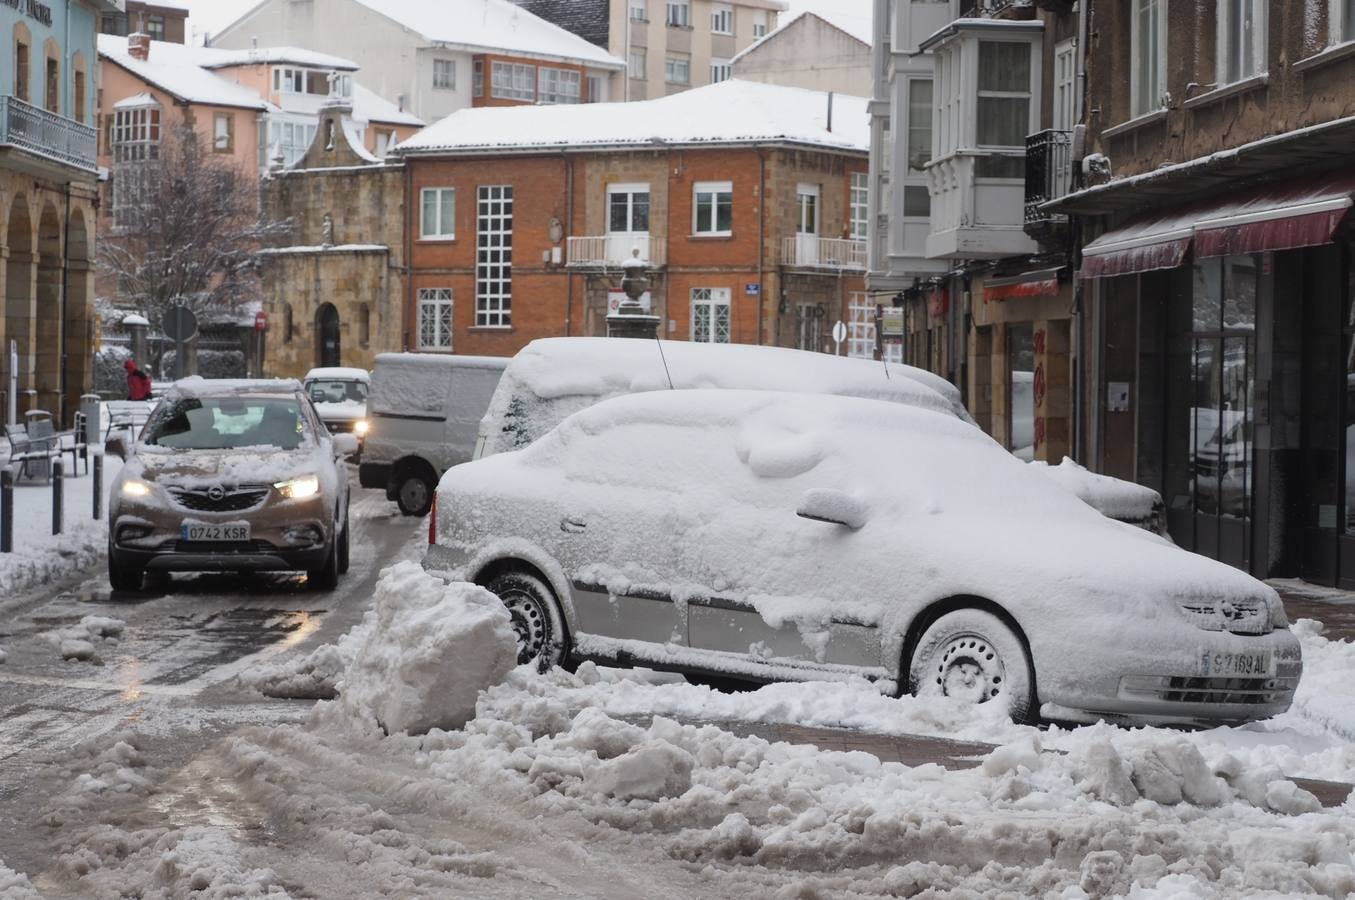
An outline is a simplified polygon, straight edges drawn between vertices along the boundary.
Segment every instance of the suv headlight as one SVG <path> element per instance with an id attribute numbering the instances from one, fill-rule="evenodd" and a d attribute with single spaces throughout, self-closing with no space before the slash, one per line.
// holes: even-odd
<path id="1" fill-rule="evenodd" d="M 129 478 L 123 481 L 120 490 L 122 496 L 128 498 L 135 499 L 147 497 L 152 493 L 153 487 L 152 483 L 139 479 Z"/>
<path id="2" fill-rule="evenodd" d="M 314 475 L 306 475 L 293 479 L 277 483 L 272 486 L 285 497 L 291 499 L 303 499 L 311 497 L 317 494 L 320 488 L 318 476 Z"/>

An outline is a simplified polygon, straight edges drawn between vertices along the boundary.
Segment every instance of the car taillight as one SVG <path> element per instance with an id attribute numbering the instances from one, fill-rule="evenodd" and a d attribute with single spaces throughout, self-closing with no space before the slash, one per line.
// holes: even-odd
<path id="1" fill-rule="evenodd" d="M 437 529 L 437 496 L 435 492 L 429 514 L 428 539 L 429 546 L 436 543 Z"/>

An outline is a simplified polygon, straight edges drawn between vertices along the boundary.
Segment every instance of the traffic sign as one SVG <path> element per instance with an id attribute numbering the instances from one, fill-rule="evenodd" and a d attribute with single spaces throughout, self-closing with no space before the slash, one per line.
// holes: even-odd
<path id="1" fill-rule="evenodd" d="M 267 327 L 267 313 L 263 310 L 256 312 L 254 323 L 254 327 L 256 331 L 265 331 Z"/>
<path id="2" fill-rule="evenodd" d="M 197 334 L 198 326 L 196 315 L 186 305 L 176 304 L 168 309 L 164 314 L 162 322 L 162 329 L 167 337 L 177 342 L 182 343 L 192 340 Z"/>
<path id="3" fill-rule="evenodd" d="M 835 354 L 840 356 L 842 343 L 846 340 L 847 334 L 847 327 L 843 321 L 839 320 L 834 325 L 831 332 L 832 338 L 835 343 Z"/>

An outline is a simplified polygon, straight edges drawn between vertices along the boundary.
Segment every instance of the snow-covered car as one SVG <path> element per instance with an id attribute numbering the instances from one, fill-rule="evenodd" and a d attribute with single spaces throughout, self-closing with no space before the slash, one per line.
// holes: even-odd
<path id="1" fill-rule="evenodd" d="M 431 572 L 484 585 L 505 601 L 519 634 L 523 659 L 552 664 L 582 659 L 772 681 L 866 677 L 887 693 L 904 690 L 1000 704 L 1015 718 L 1205 723 L 1246 721 L 1286 710 L 1302 672 L 1300 651 L 1275 591 L 1238 570 L 1185 551 L 1156 535 L 1103 517 L 970 425 L 934 411 L 852 398 L 791 393 L 691 390 L 614 397 L 574 415 L 526 448 L 458 466 L 442 478 L 424 566 Z"/>
<path id="2" fill-rule="evenodd" d="M 530 343 L 509 361 L 481 422 L 473 459 L 524 447 L 551 430 L 567 416 L 610 397 L 656 390 L 714 388 L 819 393 L 879 400 L 939 411 L 977 428 L 955 386 L 935 374 L 919 368 L 777 347 L 627 339 L 574 337 L 539 339 Z M 1115 478 L 1062 467 L 1052 468 L 1040 465 L 1039 470 L 1107 516 L 1158 533 L 1165 533 L 1165 507 L 1159 494 L 1152 489 Z"/>
<path id="3" fill-rule="evenodd" d="M 349 562 L 349 487 L 343 458 L 358 449 L 353 434 L 331 435 L 321 422 L 300 383 L 294 380 L 210 380 L 191 378 L 176 382 L 157 406 L 134 443 L 121 431 L 108 438 L 106 452 L 126 460 L 110 490 L 108 569 L 113 589 L 138 590 L 146 571 L 307 571 L 310 581 L 322 589 L 333 589 Z"/>
<path id="4" fill-rule="evenodd" d="M 332 434 L 351 433 L 357 438 L 360 448 L 368 430 L 367 405 L 371 374 L 361 368 L 326 367 L 311 369 L 304 378 L 303 385 L 324 425 Z"/>

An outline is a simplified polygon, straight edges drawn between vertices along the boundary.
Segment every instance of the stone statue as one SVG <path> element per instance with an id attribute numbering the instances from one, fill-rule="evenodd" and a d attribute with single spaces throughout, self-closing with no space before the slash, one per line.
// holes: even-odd
<path id="1" fill-rule="evenodd" d="M 332 217 L 328 212 L 323 216 L 322 229 L 322 246 L 327 247 L 333 246 L 334 242 L 334 227 Z"/>
<path id="2" fill-rule="evenodd" d="M 337 87 L 340 77 L 336 70 L 333 70 L 328 74 L 327 79 L 329 89 L 328 93 L 329 97 L 333 97 L 337 96 Z"/>

